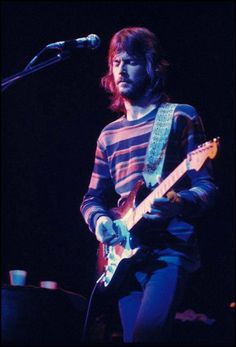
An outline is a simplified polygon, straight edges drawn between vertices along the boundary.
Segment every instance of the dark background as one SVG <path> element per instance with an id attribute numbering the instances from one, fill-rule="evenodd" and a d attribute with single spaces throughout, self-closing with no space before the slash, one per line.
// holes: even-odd
<path id="1" fill-rule="evenodd" d="M 169 73 L 167 89 L 173 102 L 188 103 L 196 107 L 203 119 L 208 138 L 221 137 L 221 148 L 219 157 L 213 162 L 216 182 L 219 187 L 219 198 L 215 207 L 200 223 L 199 237 L 203 268 L 197 272 L 189 289 L 188 306 L 196 310 L 214 316 L 228 309 L 228 304 L 234 300 L 234 243 L 235 237 L 234 206 L 234 140 L 235 136 L 234 109 L 234 2 L 226 1 L 197 2 L 105 1 L 92 2 L 50 1 L 2 1 L 2 76 L 7 77 L 21 71 L 38 52 L 49 43 L 87 36 L 92 32 L 100 36 L 102 43 L 98 50 L 80 49 L 69 59 L 32 74 L 17 82 L 2 94 L 2 283 L 8 283 L 8 271 L 14 267 L 28 270 L 27 284 L 38 285 L 40 280 L 54 280 L 59 282 L 60 287 L 76 292 L 88 297 L 94 284 L 97 242 L 86 226 L 79 211 L 79 206 L 88 185 L 93 164 L 96 140 L 102 127 L 116 118 L 108 109 L 109 101 L 108 96 L 100 87 L 100 78 L 106 71 L 106 55 L 110 38 L 117 31 L 126 26 L 146 26 L 159 36 L 171 66 Z"/>

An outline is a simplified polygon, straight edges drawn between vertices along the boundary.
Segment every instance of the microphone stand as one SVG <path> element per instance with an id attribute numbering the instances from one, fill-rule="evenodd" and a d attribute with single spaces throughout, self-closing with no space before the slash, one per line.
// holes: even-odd
<path id="1" fill-rule="evenodd" d="M 23 71 L 17 73 L 2 80 L 1 84 L 1 88 L 2 92 L 4 91 L 11 85 L 18 80 L 26 76 L 46 67 L 53 64 L 66 59 L 70 57 L 71 55 L 68 51 L 64 51 L 58 54 L 54 57 L 48 59 L 36 65 L 32 66 L 33 64 L 39 57 L 47 48 L 46 46 L 45 48 L 40 51 L 30 62 Z"/>

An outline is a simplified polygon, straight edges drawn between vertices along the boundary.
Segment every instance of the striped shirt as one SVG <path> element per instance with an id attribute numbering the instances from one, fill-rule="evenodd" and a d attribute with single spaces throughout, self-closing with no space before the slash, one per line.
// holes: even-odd
<path id="1" fill-rule="evenodd" d="M 109 215 L 108 210 L 113 206 L 108 206 L 110 195 L 115 191 L 118 196 L 120 201 L 126 198 L 138 180 L 142 179 L 146 153 L 157 110 L 156 109 L 139 119 L 130 121 L 123 116 L 107 125 L 101 132 L 97 142 L 94 166 L 88 190 L 83 199 L 81 206 L 81 212 L 91 231 L 94 232 L 97 219 L 103 215 Z M 188 218 L 193 218 L 201 214 L 212 206 L 217 189 L 213 182 L 210 162 L 206 162 L 202 169 L 197 172 L 192 170 L 188 171 L 184 178 L 177 183 L 174 188 L 180 195 L 184 203 L 184 209 L 182 215 L 169 221 L 161 226 L 154 222 L 149 222 L 150 226 L 150 230 L 157 228 L 164 228 L 171 235 L 181 241 L 190 248 L 193 246 L 193 240 L 194 229 L 193 225 L 189 223 Z M 174 113 L 166 152 L 162 176 L 163 179 L 169 175 L 186 156 L 200 144 L 206 141 L 205 131 L 200 117 L 197 113 L 194 107 L 184 104 L 178 104 Z"/>

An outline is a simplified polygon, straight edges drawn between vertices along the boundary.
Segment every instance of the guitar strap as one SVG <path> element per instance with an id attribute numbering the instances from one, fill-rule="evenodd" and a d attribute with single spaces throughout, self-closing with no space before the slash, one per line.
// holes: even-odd
<path id="1" fill-rule="evenodd" d="M 168 103 L 162 103 L 158 108 L 153 127 L 150 137 L 146 155 L 143 173 L 143 176 L 147 187 L 152 187 L 156 185 L 156 183 L 160 183 L 166 150 L 167 148 L 168 139 L 171 128 L 172 121 L 175 109 L 178 104 Z"/>

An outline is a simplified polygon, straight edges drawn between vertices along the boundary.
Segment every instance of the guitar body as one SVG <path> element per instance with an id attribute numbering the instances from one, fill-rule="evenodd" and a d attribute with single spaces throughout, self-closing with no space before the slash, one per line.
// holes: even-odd
<path id="1" fill-rule="evenodd" d="M 110 215 L 114 222 L 114 227 L 123 224 L 122 233 L 124 240 L 122 243 L 112 246 L 100 243 L 98 250 L 97 272 L 100 277 L 98 281 L 101 285 L 100 288 L 104 290 L 111 289 L 118 289 L 124 280 L 126 275 L 130 272 L 130 268 L 133 267 L 137 260 L 145 253 L 145 249 L 140 247 L 136 230 L 138 223 L 142 218 L 145 213 L 149 212 L 152 204 L 154 200 L 163 197 L 188 170 L 199 170 L 208 158 L 213 159 L 217 153 L 219 142 L 219 138 L 207 142 L 197 147 L 197 149 L 189 153 L 186 159 L 183 160 L 169 176 L 151 191 L 147 189 L 143 180 L 139 180 L 136 184 L 125 202 L 121 206 L 110 209 Z"/>
<path id="2" fill-rule="evenodd" d="M 102 289 L 108 289 L 108 283 L 109 285 L 109 290 L 118 289 L 120 283 L 124 281 L 126 275 L 135 262 L 135 255 L 139 249 L 137 236 L 136 238 L 133 232 L 133 230 L 127 231 L 124 235 L 124 243 L 112 246 L 108 246 L 104 244 L 100 243 L 99 244 L 97 255 L 97 273 L 99 277 L 106 271 L 103 281 Z M 140 199 L 139 195 L 143 195 L 145 190 L 145 184 L 143 180 L 139 180 L 136 184 L 133 189 L 130 193 L 127 199 L 121 206 L 112 208 L 109 212 L 112 219 L 115 220 L 119 220 L 122 222 L 123 217 L 133 212 Z"/>

